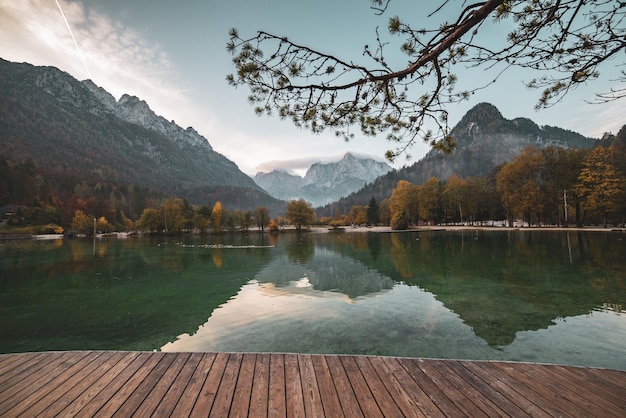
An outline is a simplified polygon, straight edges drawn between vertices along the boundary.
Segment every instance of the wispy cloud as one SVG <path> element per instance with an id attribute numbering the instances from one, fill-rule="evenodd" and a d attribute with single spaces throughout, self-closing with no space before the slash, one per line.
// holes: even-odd
<path id="1" fill-rule="evenodd" d="M 4 59 L 20 62 L 27 62 L 37 65 L 50 65 L 58 67 L 79 79 L 91 78 L 98 85 L 103 87 L 117 97 L 125 93 L 138 96 L 147 101 L 153 110 L 166 117 L 189 123 L 192 119 L 180 109 L 188 108 L 183 89 L 170 81 L 176 78 L 176 68 L 159 45 L 147 42 L 140 34 L 111 20 L 95 9 L 87 9 L 80 3 L 58 0 L 59 6 L 48 0 L 0 1 L 0 53 Z"/>

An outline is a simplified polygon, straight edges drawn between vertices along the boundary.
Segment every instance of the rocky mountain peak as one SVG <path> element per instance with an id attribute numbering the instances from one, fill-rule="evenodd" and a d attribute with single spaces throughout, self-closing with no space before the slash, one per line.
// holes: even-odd
<path id="1" fill-rule="evenodd" d="M 328 163 L 317 162 L 310 166 L 304 177 L 296 176 L 277 170 L 270 173 L 256 173 L 255 182 L 273 196 L 280 199 L 287 200 L 298 198 L 302 198 L 312 203 L 313 206 L 320 206 L 339 199 L 358 190 L 366 184 L 372 182 L 377 178 L 392 170 L 388 164 L 365 157 L 360 157 L 347 152 L 339 161 Z"/>

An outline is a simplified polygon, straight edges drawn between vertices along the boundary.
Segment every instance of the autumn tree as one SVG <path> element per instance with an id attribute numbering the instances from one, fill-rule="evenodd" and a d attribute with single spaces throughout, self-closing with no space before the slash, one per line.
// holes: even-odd
<path id="1" fill-rule="evenodd" d="M 180 232 L 185 225 L 190 221 L 185 215 L 185 204 L 182 198 L 168 198 L 160 207 L 166 232 L 171 232 L 176 233 Z"/>
<path id="2" fill-rule="evenodd" d="M 111 225 L 105 217 L 102 216 L 97 219 L 96 224 L 96 231 L 98 231 L 101 233 L 105 233 L 109 232 L 113 229 Z"/>
<path id="3" fill-rule="evenodd" d="M 583 162 L 583 166 L 579 176 L 579 181 L 576 187 L 576 192 L 583 198 L 584 206 L 590 212 L 597 213 L 601 216 L 604 227 L 607 227 L 609 216 L 618 212 L 624 201 L 626 190 L 626 179 L 623 174 L 615 167 L 612 161 L 612 149 L 599 146 L 594 149 Z"/>
<path id="4" fill-rule="evenodd" d="M 349 216 L 352 224 L 357 225 L 362 225 L 367 223 L 367 207 L 363 206 L 353 206 L 350 211 Z"/>
<path id="5" fill-rule="evenodd" d="M 262 233 L 268 225 L 270 218 L 270 216 L 268 208 L 262 206 L 258 207 L 254 211 L 254 218 L 257 226 Z"/>
<path id="6" fill-rule="evenodd" d="M 160 231 L 163 227 L 163 225 L 160 212 L 154 208 L 145 208 L 142 213 L 139 220 L 137 221 L 137 225 L 138 229 L 145 231 L 154 232 Z"/>
<path id="7" fill-rule="evenodd" d="M 391 221 L 390 200 L 389 198 L 382 200 L 379 207 L 380 222 L 384 225 L 389 225 Z"/>
<path id="8" fill-rule="evenodd" d="M 389 200 L 390 216 L 392 220 L 396 214 L 402 211 L 408 219 L 409 223 L 416 223 L 419 215 L 419 208 L 418 199 L 419 187 L 405 180 L 400 180 L 392 191 L 391 196 Z"/>
<path id="9" fill-rule="evenodd" d="M 223 228 L 224 214 L 224 210 L 220 201 L 217 201 L 213 207 L 212 211 L 211 220 L 212 227 L 214 232 L 219 233 L 221 232 Z"/>
<path id="10" fill-rule="evenodd" d="M 619 0 L 487 0 L 470 4 L 440 0 L 418 16 L 426 20 L 418 25 L 394 15 L 388 19 L 387 35 L 375 28 L 376 44 L 366 45 L 352 57 L 340 57 L 314 48 L 284 35 L 260 31 L 250 36 L 241 36 L 236 28 L 230 29 L 227 50 L 232 54 L 235 73 L 226 77 L 232 86 L 247 86 L 250 90 L 249 100 L 258 115 L 277 115 L 315 133 L 330 129 L 347 140 L 354 136 L 350 126 L 357 125 L 363 134 L 374 136 L 386 133 L 389 140 L 397 145 L 386 153 L 391 160 L 420 139 L 448 152 L 455 144 L 449 134 L 447 105 L 470 98 L 473 92 L 486 87 L 485 82 L 459 81 L 458 69 L 471 68 L 475 71 L 493 71 L 494 76 L 486 84 L 496 83 L 500 74 L 512 68 L 527 69 L 537 74 L 536 78 L 526 81 L 527 86 L 541 90 L 535 108 L 544 108 L 560 101 L 570 90 L 599 78 L 601 68 L 624 66 L 623 51 L 626 46 L 625 3 Z M 622 69 L 615 82 L 618 87 L 598 94 L 596 99 L 601 102 L 626 97 L 626 90 L 617 83 L 626 81 L 626 72 Z M 386 15 L 392 0 L 370 0 L 375 13 Z M 492 36 L 499 31 L 508 31 L 508 35 Z M 418 18 L 414 13 L 406 19 Z"/>
<path id="11" fill-rule="evenodd" d="M 409 228 L 409 218 L 404 210 L 399 210 L 393 214 L 391 219 L 390 224 L 391 229 L 396 230 L 405 230 Z"/>
<path id="12" fill-rule="evenodd" d="M 497 174 L 497 189 L 501 194 L 503 205 L 507 212 L 507 216 L 510 226 L 514 217 L 520 217 L 530 225 L 535 220 L 539 221 L 538 216 L 542 213 L 544 205 L 544 196 L 541 189 L 543 184 L 542 172 L 543 164 L 542 154 L 535 147 L 530 147 L 523 150 L 521 154 L 512 161 L 505 165 Z"/>
<path id="13" fill-rule="evenodd" d="M 419 214 L 421 218 L 429 222 L 429 223 L 437 225 L 440 221 L 442 209 L 441 200 L 442 194 L 441 185 L 439 181 L 436 177 L 432 177 L 419 188 L 418 197 L 420 203 L 419 206 Z"/>
<path id="14" fill-rule="evenodd" d="M 315 213 L 310 203 L 301 198 L 297 200 L 292 200 L 288 203 L 285 214 L 285 217 L 289 223 L 295 226 L 296 230 L 300 230 L 304 225 L 308 225 L 314 222 L 315 218 Z"/>
<path id="15" fill-rule="evenodd" d="M 209 218 L 208 218 L 199 211 L 196 211 L 193 216 L 192 221 L 193 227 L 199 231 L 200 233 L 204 233 L 207 229 L 208 228 L 210 223 Z"/>
<path id="16" fill-rule="evenodd" d="M 75 232 L 88 235 L 93 235 L 94 231 L 94 222 L 95 218 L 86 214 L 81 210 L 76 210 L 71 222 L 71 227 Z"/>
<path id="17" fill-rule="evenodd" d="M 248 231 L 254 222 L 254 218 L 251 211 L 236 210 L 232 212 L 232 217 L 235 225 L 239 227 L 240 230 L 244 231 Z"/>

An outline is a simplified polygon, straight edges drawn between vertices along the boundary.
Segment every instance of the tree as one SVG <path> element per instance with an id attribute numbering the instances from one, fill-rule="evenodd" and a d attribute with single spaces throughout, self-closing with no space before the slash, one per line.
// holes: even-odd
<path id="1" fill-rule="evenodd" d="M 350 211 L 349 216 L 352 224 L 357 225 L 362 225 L 367 223 L 367 207 L 363 206 L 353 206 Z"/>
<path id="2" fill-rule="evenodd" d="M 371 225 L 375 225 L 379 223 L 380 218 L 379 213 L 379 207 L 375 198 L 372 196 L 369 203 L 367 207 L 367 223 Z"/>
<path id="3" fill-rule="evenodd" d="M 224 210 L 220 201 L 217 201 L 214 206 L 212 210 L 211 221 L 214 232 L 219 233 L 222 231 L 223 225 Z"/>
<path id="4" fill-rule="evenodd" d="M 435 225 L 439 224 L 441 212 L 441 194 L 442 196 L 440 181 L 435 177 L 433 177 L 420 187 L 418 196 L 420 204 L 419 207 L 419 214 L 421 218 Z"/>
<path id="5" fill-rule="evenodd" d="M 392 192 L 389 202 L 390 216 L 392 220 L 396 214 L 402 211 L 408 219 L 409 223 L 417 222 L 419 214 L 418 195 L 419 187 L 405 180 L 399 180 Z"/>
<path id="6" fill-rule="evenodd" d="M 568 149 L 557 147 L 548 147 L 541 150 L 544 162 L 545 183 L 547 196 L 546 205 L 551 208 L 550 212 L 554 213 L 556 223 L 566 227 L 573 215 L 578 226 L 580 226 L 580 200 L 574 190 L 576 184 L 582 167 L 582 162 L 590 150 L 582 149 Z M 575 213 L 570 213 L 568 208 L 571 204 L 575 209 Z"/>
<path id="7" fill-rule="evenodd" d="M 496 178 L 497 184 L 497 190 L 501 193 L 503 206 L 506 209 L 510 227 L 514 217 L 520 217 L 527 222 L 529 226 L 542 213 L 544 205 L 544 195 L 542 192 L 543 181 L 542 174 L 542 169 L 544 165 L 542 154 L 535 147 L 530 147 L 523 150 L 521 154 L 512 161 L 504 166 L 498 173 Z"/>
<path id="8" fill-rule="evenodd" d="M 256 224 L 260 231 L 263 232 L 266 226 L 267 226 L 270 219 L 269 211 L 266 207 L 260 206 L 262 207 L 257 207 L 254 211 L 254 218 L 256 222 Z"/>
<path id="9" fill-rule="evenodd" d="M 94 225 L 94 217 L 86 215 L 82 210 L 76 210 L 71 222 L 71 228 L 78 233 L 89 235 L 93 235 Z"/>
<path id="10" fill-rule="evenodd" d="M 197 211 L 194 215 L 192 219 L 193 226 L 198 230 L 201 234 L 205 232 L 209 225 L 209 219 L 199 212 L 201 211 Z"/>
<path id="11" fill-rule="evenodd" d="M 288 222 L 295 226 L 296 230 L 300 230 L 303 225 L 307 225 L 312 223 L 315 219 L 315 213 L 310 203 L 301 198 L 297 200 L 292 200 L 288 203 L 285 214 L 285 218 L 289 221 Z"/>
<path id="12" fill-rule="evenodd" d="M 623 175 L 612 163 L 612 151 L 601 146 L 594 149 L 583 162 L 583 166 L 579 176 L 579 181 L 576 187 L 576 191 L 583 199 L 585 208 L 590 211 L 599 213 L 602 217 L 604 227 L 607 227 L 609 215 L 616 213 L 624 200 L 626 180 Z"/>
<path id="13" fill-rule="evenodd" d="M 295 42 L 284 36 L 261 31 L 250 37 L 242 37 L 236 28 L 230 29 L 227 50 L 232 54 L 235 73 L 227 76 L 228 82 L 235 87 L 245 85 L 251 89 L 249 100 L 258 115 L 274 113 L 316 133 L 329 128 L 347 140 L 353 137 L 349 127 L 358 124 L 363 134 L 375 136 L 386 131 L 388 139 L 396 143 L 396 149 L 386 152 L 390 160 L 402 153 L 420 138 L 434 147 L 448 151 L 455 145 L 449 133 L 446 105 L 466 99 L 486 85 L 474 85 L 466 90 L 457 87 L 457 68 L 472 67 L 476 71 L 493 69 L 496 73 L 494 83 L 502 72 L 512 67 L 527 69 L 537 73 L 538 77 L 527 82 L 528 87 L 542 89 L 536 108 L 548 107 L 561 100 L 571 89 L 600 77 L 599 69 L 611 64 L 611 60 L 620 56 L 626 46 L 625 3 L 619 0 L 490 0 L 469 4 L 460 2 L 456 20 L 442 22 L 448 0 L 441 1 L 428 16 L 428 27 L 421 27 L 392 16 L 388 22 L 389 40 L 376 30 L 377 45 L 365 45 L 359 57 L 338 57 Z M 596 95 L 600 103 L 626 97 L 626 88 L 618 88 Z M 392 0 L 370 0 L 377 14 L 385 14 Z M 508 36 L 494 37 L 492 32 L 501 28 L 511 30 Z M 622 70 L 618 81 L 626 81 L 626 71 Z M 435 126 L 435 133 L 424 128 L 431 124 Z M 408 60 L 394 56 L 399 52 L 407 56 Z M 397 46 L 393 42 L 393 37 L 399 37 Z M 400 68 L 393 68 L 398 61 L 402 63 Z M 397 51 L 388 51 L 394 45 Z M 618 59 L 615 65 L 624 65 Z"/>
<path id="14" fill-rule="evenodd" d="M 166 232 L 172 232 L 176 233 L 181 231 L 185 224 L 190 221 L 184 215 L 185 202 L 180 198 L 168 198 L 161 206 L 161 210 L 164 222 Z"/>
<path id="15" fill-rule="evenodd" d="M 408 217 L 404 211 L 402 210 L 401 210 L 393 214 L 390 224 L 390 225 L 393 230 L 405 230 L 409 228 L 409 221 Z"/>
<path id="16" fill-rule="evenodd" d="M 243 231 L 248 231 L 252 225 L 254 221 L 251 211 L 236 210 L 232 212 L 232 217 L 235 225 L 236 225 Z"/>
<path id="17" fill-rule="evenodd" d="M 137 223 L 137 227 L 141 230 L 153 232 L 157 232 L 162 229 L 162 225 L 161 216 L 158 210 L 154 208 L 147 208 L 143 210 L 143 211 Z"/>
<path id="18" fill-rule="evenodd" d="M 96 226 L 96 230 L 102 232 L 106 233 L 111 231 L 112 230 L 112 226 L 111 225 L 105 217 L 102 216 L 97 219 Z"/>
<path id="19" fill-rule="evenodd" d="M 467 216 L 467 208 L 465 208 L 467 201 L 467 185 L 466 181 L 453 174 L 447 181 L 443 189 L 442 200 L 442 205 L 445 212 L 446 221 L 458 222 L 457 221 L 463 222 L 464 216 Z"/>

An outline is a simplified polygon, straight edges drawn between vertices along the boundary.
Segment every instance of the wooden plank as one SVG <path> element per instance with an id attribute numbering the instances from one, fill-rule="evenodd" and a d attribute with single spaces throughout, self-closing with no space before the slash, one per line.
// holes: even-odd
<path id="1" fill-rule="evenodd" d="M 505 396 L 520 409 L 532 416 L 540 417 L 549 414 L 555 416 L 559 416 L 562 411 L 570 411 L 575 409 L 571 403 L 564 403 L 562 399 L 559 399 L 559 394 L 553 392 L 542 386 L 541 382 L 530 382 L 527 377 L 521 370 L 515 369 L 510 370 L 508 375 L 498 368 L 499 363 L 473 362 L 461 362 L 462 366 Z M 514 378 L 509 374 L 513 373 Z"/>
<path id="2" fill-rule="evenodd" d="M 144 369 L 135 374 L 127 384 L 125 384 L 122 390 L 124 399 L 123 403 L 118 403 L 112 402 L 107 404 L 105 408 L 97 413 L 101 416 L 104 412 L 106 416 L 121 417 L 127 417 L 133 415 L 151 392 L 159 380 L 170 367 L 175 357 L 164 353 L 155 353 L 155 357 L 158 357 L 159 361 L 154 367 L 144 370 L 148 373 L 143 373 Z"/>
<path id="3" fill-rule="evenodd" d="M 226 353 L 218 353 L 206 378 L 191 412 L 191 416 L 197 416 L 206 417 L 210 412 L 216 395 L 224 372 L 228 361 L 229 355 Z"/>
<path id="4" fill-rule="evenodd" d="M 365 417 L 382 417 L 383 414 L 378 405 L 375 398 L 370 389 L 357 364 L 352 356 L 341 356 L 339 357 L 347 377 L 349 380 L 362 412 Z"/>
<path id="5" fill-rule="evenodd" d="M 457 361 L 446 361 L 443 366 L 451 371 L 449 372 L 458 374 L 460 378 L 464 380 L 464 387 L 469 388 L 475 388 L 478 396 L 484 399 L 488 399 L 496 405 L 500 409 L 504 411 L 503 416 L 530 416 L 530 415 L 496 389 L 483 380 L 478 377 L 462 366 L 461 362 Z"/>
<path id="6" fill-rule="evenodd" d="M 136 390 L 133 396 L 139 399 L 140 402 L 132 415 L 141 416 L 152 416 L 163 398 L 175 380 L 190 356 L 190 353 L 168 353 L 164 356 L 171 360 L 163 363 L 169 364 L 164 370 L 160 369 L 161 364 L 153 370 L 153 375 L 147 377 L 142 386 Z M 118 411 L 118 414 L 124 414 L 124 411 Z"/>
<path id="7" fill-rule="evenodd" d="M 190 381 L 194 372 L 197 368 L 203 355 L 202 353 L 191 353 L 182 367 L 180 371 L 163 396 L 152 415 L 153 418 L 168 417 L 172 416 L 172 413 Z"/>
<path id="8" fill-rule="evenodd" d="M 219 416 L 265 416 L 269 413 L 278 416 L 473 416 L 569 416 L 626 416 L 626 375 L 625 371 L 519 363 L 431 360 L 385 357 L 279 354 L 70 352 L 63 353 L 15 354 L 13 362 L 6 355 L 0 356 L 0 366 L 8 373 L 0 374 L 0 385 L 6 389 L 0 393 L 0 415 L 5 416 L 174 416 L 212 415 Z"/>
<path id="9" fill-rule="evenodd" d="M 41 388 L 45 386 L 59 374 L 68 369 L 85 357 L 87 353 L 83 352 L 81 353 L 66 353 L 50 354 L 51 360 L 46 363 L 40 363 L 41 367 L 33 371 L 29 369 L 30 372 L 26 378 L 21 379 L 19 374 L 15 376 L 11 387 L 1 393 L 3 401 L 0 405 L 0 416 L 4 416 L 8 411 L 19 403 L 28 398 Z"/>
<path id="10" fill-rule="evenodd" d="M 73 375 L 63 382 L 56 379 L 50 382 L 47 386 L 52 389 L 49 393 L 45 394 L 40 390 L 38 394 L 40 398 L 28 408 L 25 413 L 26 415 L 42 417 L 47 416 L 54 416 L 67 405 L 69 399 L 74 399 L 85 390 L 85 388 L 92 384 L 93 379 L 105 372 L 110 368 L 109 364 L 114 364 L 123 357 L 123 353 L 107 352 L 109 353 L 102 352 L 98 353 L 90 353 L 86 358 L 90 362 L 82 368 L 78 363 L 74 366 L 78 367 Z M 8 412 L 17 415 L 22 413 L 22 411 Z"/>
<path id="11" fill-rule="evenodd" d="M 443 417 L 442 413 L 413 381 L 394 358 L 370 357 L 369 360 L 380 377 L 383 383 L 402 411 L 405 416 L 424 416 Z M 410 393 L 405 389 L 405 385 L 411 388 Z"/>
<path id="12" fill-rule="evenodd" d="M 250 403 L 250 416 L 261 417 L 267 417 L 268 409 L 268 405 L 270 370 L 270 359 L 269 355 L 259 354 L 256 359 Z"/>
<path id="13" fill-rule="evenodd" d="M 270 354 L 270 371 L 268 397 L 268 417 L 272 418 L 279 417 L 285 417 L 286 415 L 285 377 L 284 358 L 282 354 Z"/>
<path id="14" fill-rule="evenodd" d="M 556 391 L 576 405 L 576 408 L 582 411 L 586 411 L 591 416 L 602 416 L 617 415 L 624 412 L 611 403 L 601 398 L 590 392 L 592 384 L 587 384 L 584 388 L 573 381 L 567 378 L 567 376 L 559 372 L 558 368 L 550 366 L 536 366 L 528 364 L 523 367 L 522 371 L 532 379 L 536 381 L 545 382 L 551 389 Z"/>
<path id="15" fill-rule="evenodd" d="M 337 356 L 333 355 L 327 355 L 326 360 L 336 389 L 339 396 L 339 398 L 344 414 L 349 417 L 363 417 L 364 415 L 357 399 L 354 393 L 353 389 L 341 362 Z"/>
<path id="16" fill-rule="evenodd" d="M 217 393 L 209 415 L 213 417 L 223 417 L 228 416 L 230 410 L 233 397 L 238 378 L 243 355 L 240 352 L 235 354 L 230 354 L 228 360 L 225 370 L 221 379 Z"/>
<path id="17" fill-rule="evenodd" d="M 80 416 L 98 416 L 109 417 L 113 415 L 119 408 L 132 394 L 135 389 L 160 361 L 163 356 L 159 353 L 144 353 L 137 358 L 135 366 L 124 371 L 104 389 L 102 393 L 95 397 L 92 401 L 88 403 L 84 409 L 80 411 Z"/>
<path id="18" fill-rule="evenodd" d="M 483 368 L 488 375 L 497 376 L 505 381 L 507 386 L 512 388 L 519 393 L 518 398 L 508 397 L 514 401 L 526 398 L 544 411 L 555 416 L 561 415 L 567 411 L 573 411 L 577 410 L 576 406 L 570 402 L 550 386 L 550 381 L 537 381 L 522 372 L 532 365 L 525 364 L 521 364 L 513 368 L 508 363 L 493 363 L 490 368 Z M 471 370 L 480 367 L 468 361 L 465 367 Z M 583 411 L 578 411 L 582 415 L 584 416 Z M 500 371 L 507 372 L 501 375 Z M 511 376 L 516 376 L 512 380 Z"/>
<path id="19" fill-rule="evenodd" d="M 34 365 L 38 361 L 46 356 L 45 353 L 18 353 L 9 355 L 6 354 L 0 355 L 0 373 L 3 377 L 7 377 L 11 376 L 11 373 L 19 373 L 23 369 L 23 365 L 28 362 L 30 365 Z"/>
<path id="20" fill-rule="evenodd" d="M 85 416 L 90 416 L 104 404 L 117 389 L 113 389 L 112 381 L 124 373 L 128 373 L 138 368 L 145 363 L 149 356 L 144 356 L 141 361 L 134 361 L 141 355 L 137 352 L 132 353 L 125 353 L 120 361 L 108 371 L 103 374 L 95 373 L 93 378 L 87 379 L 84 385 L 88 387 L 74 399 L 68 399 L 67 404 L 63 410 L 59 412 L 58 416 L 68 417 L 72 417 L 78 414 L 81 410 L 85 409 Z M 92 402 L 91 409 L 91 415 L 88 405 Z M 101 402 L 97 402 L 97 397 L 100 397 Z M 107 390 L 109 395 L 107 398 Z"/>
<path id="21" fill-rule="evenodd" d="M 93 371 L 74 387 L 69 391 L 58 401 L 54 405 L 50 405 L 46 410 L 46 414 L 68 417 L 73 416 L 78 410 L 82 409 L 87 402 L 101 390 L 99 389 L 108 383 L 107 377 L 119 374 L 139 353 L 133 353 L 113 352 L 108 356 L 101 356 L 106 362 Z"/>
<path id="22" fill-rule="evenodd" d="M 60 363 L 63 361 L 60 357 L 64 355 L 64 353 L 46 353 L 39 356 L 31 362 L 24 363 L 24 367 L 18 367 L 2 375 L 3 380 L 0 384 L 0 404 L 5 400 L 11 398 L 12 394 L 4 393 L 8 389 L 15 389 L 15 385 L 28 379 L 36 373 L 40 373 L 40 369 L 46 367 L 51 363 L 55 362 Z M 30 380 L 39 378 L 36 376 Z"/>
<path id="23" fill-rule="evenodd" d="M 401 410 L 394 399 L 389 392 L 371 363 L 368 357 L 363 357 L 359 356 L 353 358 L 355 362 L 358 366 L 369 388 L 384 416 L 387 417 L 397 417 L 404 416 Z"/>
<path id="24" fill-rule="evenodd" d="M 229 416 L 234 417 L 245 417 L 249 416 L 250 401 L 251 397 L 254 374 L 257 355 L 253 353 L 248 353 L 243 355 L 242 364 L 241 362 L 240 370 Z"/>
<path id="25" fill-rule="evenodd" d="M 626 396 L 626 384 L 624 384 L 624 380 L 626 373 L 620 371 L 621 377 L 614 380 L 613 374 L 617 371 L 598 369 L 587 369 L 575 367 L 557 366 L 553 366 L 558 370 L 563 373 L 568 375 L 573 380 L 579 382 L 593 392 L 595 396 L 602 398 L 624 409 Z"/>
<path id="26" fill-rule="evenodd" d="M 447 416 L 470 416 L 475 418 L 482 417 L 489 416 L 484 412 L 453 385 L 446 382 L 444 377 L 435 369 L 431 368 L 426 371 L 410 359 L 403 358 L 398 360 L 415 382 L 421 387 L 424 392 L 439 409 Z"/>
<path id="27" fill-rule="evenodd" d="M 68 389 L 64 386 L 67 381 L 73 382 L 71 378 L 80 377 L 80 371 L 89 366 L 91 362 L 101 354 L 99 353 L 89 353 L 86 355 L 82 356 L 68 368 L 60 367 L 54 370 L 49 373 L 50 380 L 43 384 L 39 381 L 29 386 L 29 391 L 30 395 L 24 398 L 10 409 L 4 412 L 7 416 L 15 416 L 24 415 L 37 416 L 41 409 L 35 408 L 35 412 L 29 412 L 30 408 L 43 401 L 44 404 L 42 410 L 46 407 L 45 403 L 51 402 L 55 397 L 54 391 L 60 388 L 62 394 Z M 22 391 L 19 395 L 23 395 L 27 392 Z M 68 364 L 72 363 L 68 360 Z"/>
<path id="28" fill-rule="evenodd" d="M 313 364 L 316 377 L 318 384 L 320 395 L 324 409 L 324 415 L 332 417 L 337 417 L 344 416 L 335 386 L 327 364 L 325 356 L 321 355 L 312 355 L 311 358 Z"/>
<path id="29" fill-rule="evenodd" d="M 307 354 L 302 355 L 298 355 L 299 364 L 304 406 L 306 415 L 312 417 L 324 417 L 324 410 L 312 360 L 311 355 Z"/>
<path id="30" fill-rule="evenodd" d="M 505 412 L 489 399 L 484 396 L 475 388 L 470 385 L 457 374 L 455 373 L 446 366 L 447 360 L 435 360 L 413 359 L 414 363 L 428 375 L 432 376 L 433 372 L 441 376 L 441 380 L 433 380 L 441 390 L 447 393 L 450 391 L 457 391 L 462 393 L 475 405 L 488 416 L 506 416 Z"/>
<path id="31" fill-rule="evenodd" d="M 594 369 L 588 369 L 577 367 L 568 367 L 562 366 L 562 368 L 567 370 L 568 372 L 579 376 L 583 379 L 592 382 L 603 389 L 598 393 L 611 400 L 626 399 L 626 373 L 614 370 Z"/>
<path id="32" fill-rule="evenodd" d="M 188 416 L 193 409 L 199 395 L 212 367 L 217 355 L 216 353 L 207 353 L 202 355 L 192 374 L 191 378 L 180 397 L 171 415 L 173 417 L 184 416 Z"/>
<path id="33" fill-rule="evenodd" d="M 298 356 L 294 354 L 284 354 L 285 370 L 285 392 L 287 407 L 287 417 L 305 417 L 305 411 L 302 380 L 301 377 Z"/>

